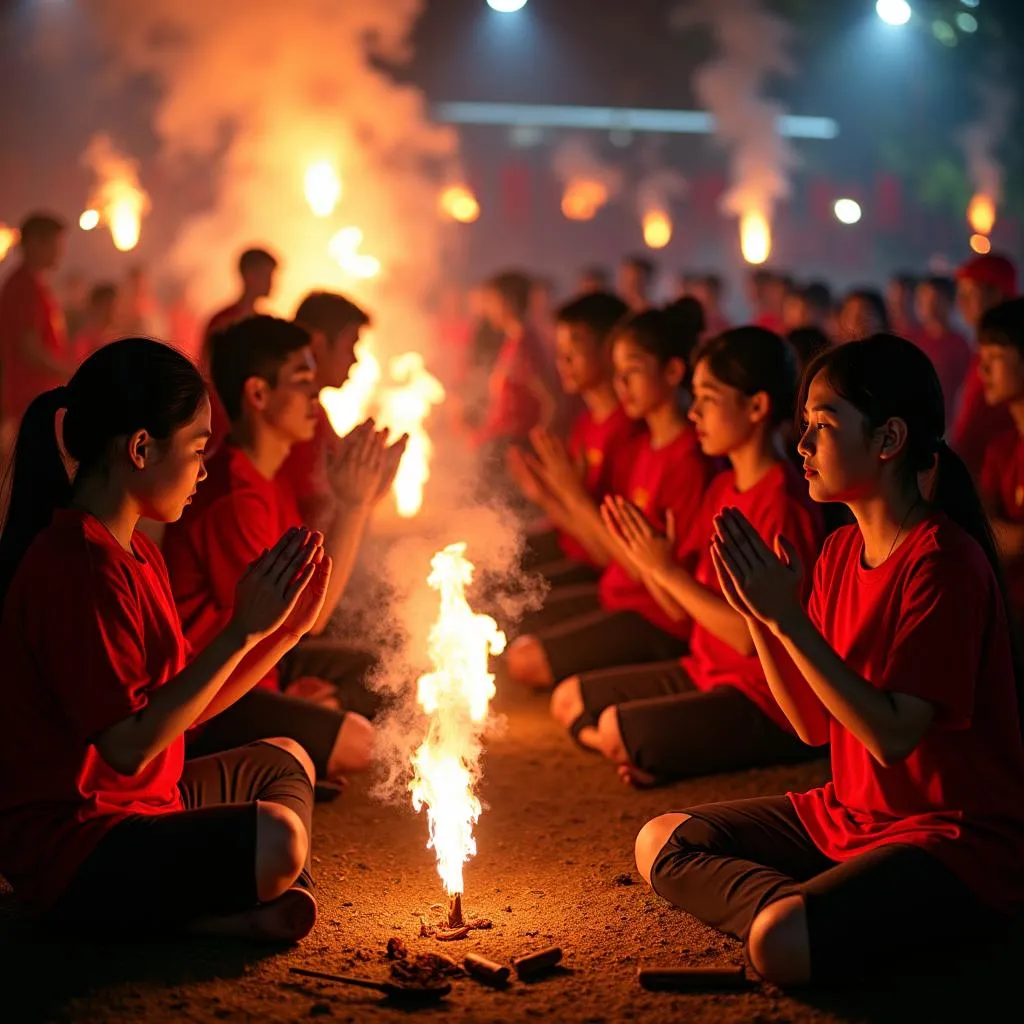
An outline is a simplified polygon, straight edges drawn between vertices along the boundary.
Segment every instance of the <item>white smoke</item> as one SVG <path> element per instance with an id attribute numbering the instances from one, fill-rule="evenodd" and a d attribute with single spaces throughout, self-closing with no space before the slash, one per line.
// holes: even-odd
<path id="1" fill-rule="evenodd" d="M 672 25 L 679 31 L 703 25 L 711 31 L 718 49 L 717 57 L 697 70 L 694 79 L 697 94 L 715 118 L 717 137 L 731 150 L 732 184 L 722 199 L 722 211 L 737 216 L 754 211 L 769 218 L 776 203 L 790 194 L 789 172 L 798 162 L 795 152 L 777 130 L 777 119 L 784 111 L 778 103 L 762 95 L 767 79 L 774 74 L 791 75 L 795 69 L 788 52 L 793 34 L 791 26 L 764 8 L 760 0 L 694 0 L 675 9 Z"/>
<path id="2" fill-rule="evenodd" d="M 653 211 L 668 212 L 674 202 L 685 196 L 688 190 L 688 182 L 681 173 L 671 168 L 661 168 L 645 175 L 639 182 L 636 189 L 636 201 L 638 211 L 641 217 Z"/>
<path id="3" fill-rule="evenodd" d="M 980 117 L 961 132 L 959 140 L 966 157 L 968 174 L 975 192 L 986 195 L 997 205 L 1003 200 L 1004 171 L 996 153 L 1008 130 L 1016 100 L 1015 93 L 1009 88 L 997 85 L 990 81 L 977 81 L 974 86 L 981 105 Z"/>

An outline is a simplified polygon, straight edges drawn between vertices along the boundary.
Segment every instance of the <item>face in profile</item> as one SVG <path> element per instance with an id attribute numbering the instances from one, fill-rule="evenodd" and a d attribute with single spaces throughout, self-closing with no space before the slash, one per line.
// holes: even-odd
<path id="1" fill-rule="evenodd" d="M 207 476 L 204 462 L 205 452 L 211 433 L 211 407 L 209 398 L 204 396 L 192 421 L 178 429 L 165 441 L 149 440 L 145 446 L 146 461 L 141 470 L 133 473 L 132 479 L 138 481 L 137 496 L 144 516 L 158 522 L 172 522 L 178 519 L 195 494 L 198 486 Z"/>

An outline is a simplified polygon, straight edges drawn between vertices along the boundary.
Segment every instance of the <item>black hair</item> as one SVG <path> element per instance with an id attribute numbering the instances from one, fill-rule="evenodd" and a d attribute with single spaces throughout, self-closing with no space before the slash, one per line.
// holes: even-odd
<path id="1" fill-rule="evenodd" d="M 45 241 L 66 231 L 66 223 L 56 215 L 46 212 L 37 211 L 30 214 L 22 221 L 19 231 L 19 239 L 22 244 L 30 243 L 35 240 Z"/>
<path id="2" fill-rule="evenodd" d="M 116 284 L 108 282 L 103 282 L 95 285 L 91 288 L 89 295 L 89 304 L 93 306 L 101 303 L 114 302 L 118 294 L 118 288 Z"/>
<path id="3" fill-rule="evenodd" d="M 796 356 L 788 342 L 771 331 L 755 326 L 740 326 L 726 331 L 703 342 L 693 355 L 694 367 L 704 361 L 716 379 L 750 397 L 764 391 L 768 395 L 771 405 L 771 423 L 775 426 L 792 419 L 799 380 Z"/>
<path id="4" fill-rule="evenodd" d="M 811 326 L 805 326 L 790 331 L 787 335 L 787 340 L 795 352 L 801 372 L 821 353 L 829 349 L 832 343 L 828 335 L 819 328 Z"/>
<path id="5" fill-rule="evenodd" d="M 933 275 L 923 278 L 918 282 L 918 286 L 927 286 L 933 289 L 947 301 L 951 303 L 955 301 L 956 297 L 956 284 L 954 280 L 948 276 L 938 275 Z"/>
<path id="6" fill-rule="evenodd" d="M 880 325 L 881 333 L 889 332 L 890 324 L 887 306 L 880 292 L 876 289 L 868 287 L 859 287 L 850 291 L 844 296 L 843 305 L 853 301 L 862 301 L 870 307 Z"/>
<path id="7" fill-rule="evenodd" d="M 267 250 L 260 248 L 248 248 L 240 256 L 238 262 L 238 272 L 243 275 L 264 266 L 276 268 L 278 264 L 277 259 Z"/>
<path id="8" fill-rule="evenodd" d="M 330 292 L 316 291 L 310 293 L 303 299 L 295 313 L 294 321 L 311 331 L 316 331 L 324 334 L 329 343 L 334 341 L 338 334 L 344 330 L 353 326 L 362 327 L 371 323 L 371 316 L 355 303 L 342 295 Z"/>
<path id="9" fill-rule="evenodd" d="M 598 290 L 607 291 L 610 285 L 611 278 L 607 268 L 595 265 L 584 268 L 580 275 L 581 279 L 586 278 L 596 283 Z"/>
<path id="10" fill-rule="evenodd" d="M 911 290 L 915 288 L 918 282 L 918 278 L 913 274 L 906 271 L 897 271 L 890 276 L 890 283 Z"/>
<path id="11" fill-rule="evenodd" d="M 759 267 L 750 271 L 749 278 L 756 288 L 762 288 L 775 281 L 778 276 L 776 272 L 769 268 Z"/>
<path id="12" fill-rule="evenodd" d="M 272 387 L 276 386 L 278 373 L 292 353 L 310 345 L 310 334 L 303 326 L 270 316 L 260 315 L 241 320 L 218 333 L 211 339 L 211 376 L 218 395 L 231 422 L 238 420 L 241 414 L 243 393 L 246 382 L 255 377 L 263 379 Z"/>
<path id="13" fill-rule="evenodd" d="M 605 291 L 597 291 L 584 294 L 562 305 L 556 312 L 556 322 L 573 325 L 582 325 L 593 331 L 600 343 L 605 342 L 615 327 L 629 312 L 629 307 L 615 294 Z"/>
<path id="14" fill-rule="evenodd" d="M 165 441 L 194 418 L 208 390 L 198 369 L 187 357 L 172 347 L 150 339 L 134 337 L 115 341 L 99 349 L 84 361 L 67 384 L 36 396 L 21 421 L 12 468 L 8 472 L 9 503 L 0 538 L 0 610 L 19 564 L 34 538 L 50 524 L 55 510 L 70 504 L 75 486 L 68 474 L 57 440 L 55 421 L 58 410 L 65 409 L 62 432 L 65 451 L 77 464 L 75 482 L 103 468 L 113 440 L 145 429 L 156 441 Z"/>
<path id="15" fill-rule="evenodd" d="M 980 344 L 988 344 L 1014 348 L 1024 356 L 1024 297 L 1007 300 L 998 304 L 984 313 L 979 323 L 978 338 Z"/>
<path id="16" fill-rule="evenodd" d="M 497 292 L 516 318 L 522 319 L 526 316 L 533 282 L 528 275 L 520 271 L 510 270 L 498 274 L 490 278 L 487 282 L 487 287 Z"/>
<path id="17" fill-rule="evenodd" d="M 683 303 L 694 304 L 700 311 L 700 304 L 693 299 L 683 298 L 668 309 L 650 309 L 631 315 L 619 323 L 610 336 L 610 342 L 627 339 L 657 359 L 662 368 L 672 359 L 678 359 L 684 362 L 688 374 L 690 367 L 690 358 L 699 339 L 700 331 L 694 329 L 693 315 L 688 306 L 681 310 L 677 308 Z"/>
<path id="18" fill-rule="evenodd" d="M 826 314 L 832 309 L 833 297 L 830 286 L 825 281 L 811 281 L 800 290 L 801 298 L 813 309 Z"/>

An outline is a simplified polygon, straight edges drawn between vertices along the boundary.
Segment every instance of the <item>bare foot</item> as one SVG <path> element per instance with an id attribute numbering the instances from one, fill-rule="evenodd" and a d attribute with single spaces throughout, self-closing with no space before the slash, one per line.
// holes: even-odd
<path id="1" fill-rule="evenodd" d="M 600 743 L 600 737 L 597 729 L 591 726 L 587 726 L 579 730 L 576 736 L 577 742 L 582 746 L 597 753 L 604 753 Z"/>
<path id="2" fill-rule="evenodd" d="M 634 788 L 651 788 L 659 785 L 656 777 L 643 771 L 630 763 L 617 765 L 617 772 L 620 780 L 625 784 Z"/>

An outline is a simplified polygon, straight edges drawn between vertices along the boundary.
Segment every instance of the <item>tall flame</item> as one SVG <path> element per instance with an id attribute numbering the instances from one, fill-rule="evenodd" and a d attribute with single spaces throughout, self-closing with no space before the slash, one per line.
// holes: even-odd
<path id="1" fill-rule="evenodd" d="M 460 223 L 468 224 L 476 221 L 480 215 L 480 208 L 479 203 L 472 191 L 464 185 L 453 185 L 443 191 L 440 198 L 440 206 L 443 213 L 450 218 Z"/>
<path id="2" fill-rule="evenodd" d="M 986 236 L 991 234 L 996 220 L 996 209 L 994 201 L 988 194 L 978 192 L 973 196 L 968 206 L 967 217 L 973 232 Z"/>
<path id="3" fill-rule="evenodd" d="M 0 223 L 0 261 L 4 260 L 11 248 L 16 245 L 19 239 L 19 229 Z"/>
<path id="4" fill-rule="evenodd" d="M 658 249 L 665 248 L 670 242 L 673 232 L 673 225 L 670 217 L 664 210 L 654 209 L 644 214 L 642 221 L 643 233 L 645 244 L 652 249 Z"/>
<path id="5" fill-rule="evenodd" d="M 342 188 L 340 179 L 330 160 L 321 160 L 312 164 L 307 168 L 304 179 L 305 196 L 312 212 L 318 217 L 327 217 L 332 213 L 340 197 Z"/>
<path id="6" fill-rule="evenodd" d="M 770 225 L 766 216 L 759 212 L 752 210 L 742 214 L 740 221 L 740 233 L 741 249 L 744 260 L 748 263 L 756 265 L 765 263 L 770 255 L 772 242 Z"/>
<path id="7" fill-rule="evenodd" d="M 137 162 L 117 151 L 108 135 L 100 134 L 92 139 L 82 159 L 91 168 L 100 181 L 90 201 L 90 209 L 98 211 L 109 227 L 115 247 L 122 252 L 133 250 L 139 242 L 142 219 L 149 210 L 149 197 L 139 183 Z"/>
<path id="8" fill-rule="evenodd" d="M 603 182 L 593 179 L 581 178 L 571 180 L 565 188 L 561 202 L 562 213 L 567 219 L 579 221 L 591 220 L 609 198 L 609 189 Z"/>
<path id="9" fill-rule="evenodd" d="M 482 738 L 495 689 L 494 676 L 488 669 L 488 657 L 504 651 L 505 637 L 491 617 L 472 612 L 464 593 L 473 576 L 473 566 L 464 556 L 467 545 L 456 542 L 434 555 L 427 584 L 440 593 L 440 613 L 429 635 L 428 648 L 433 670 L 419 678 L 416 697 L 427 718 L 426 736 L 411 758 L 413 773 L 410 788 L 414 810 L 427 809 L 429 836 L 428 847 L 436 852 L 439 876 L 448 895 L 463 893 L 463 866 L 477 852 L 472 830 L 481 813 L 481 804 L 474 791 L 480 774 Z"/>

